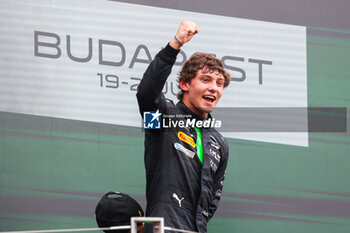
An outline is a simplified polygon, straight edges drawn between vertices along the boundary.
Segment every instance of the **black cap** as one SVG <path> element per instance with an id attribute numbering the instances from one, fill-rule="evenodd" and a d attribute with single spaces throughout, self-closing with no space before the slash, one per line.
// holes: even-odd
<path id="1" fill-rule="evenodd" d="M 138 203 L 138 202 L 128 195 L 124 193 L 116 192 L 107 192 L 101 199 L 98 203 L 95 210 L 95 215 L 96 221 L 99 227 L 105 227 L 126 225 L 130 225 L 130 217 L 143 217 L 144 213 L 142 207 Z M 105 232 L 111 232 L 110 230 Z"/>

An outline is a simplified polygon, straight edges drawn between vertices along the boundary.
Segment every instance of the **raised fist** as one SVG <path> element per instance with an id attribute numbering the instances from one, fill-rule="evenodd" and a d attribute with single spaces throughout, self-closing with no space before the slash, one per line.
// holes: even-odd
<path id="1" fill-rule="evenodd" d="M 184 19 L 183 19 L 180 24 L 175 37 L 170 43 L 171 46 L 176 49 L 180 49 L 181 46 L 191 40 L 194 35 L 199 32 L 197 25 L 195 22 Z"/>

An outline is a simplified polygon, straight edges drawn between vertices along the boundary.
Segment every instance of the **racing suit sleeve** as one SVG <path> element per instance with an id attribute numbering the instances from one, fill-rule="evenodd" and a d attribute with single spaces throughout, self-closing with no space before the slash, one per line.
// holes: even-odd
<path id="1" fill-rule="evenodd" d="M 213 189 L 213 198 L 209 206 L 208 215 L 209 220 L 212 218 L 218 206 L 219 202 L 221 198 L 222 191 L 224 183 L 225 176 L 228 159 L 228 147 L 227 147 L 225 156 L 223 156 L 223 159 L 219 166 L 219 169 L 217 170 L 214 182 Z"/>
<path id="2" fill-rule="evenodd" d="M 154 111 L 160 109 L 164 99 L 164 95 L 162 94 L 162 90 L 174 64 L 176 60 L 177 55 L 180 50 L 173 49 L 168 43 L 167 46 L 158 53 L 150 64 L 145 72 L 141 81 L 138 87 L 137 94 L 136 94 L 139 106 L 139 109 L 142 116 L 144 111 Z"/>

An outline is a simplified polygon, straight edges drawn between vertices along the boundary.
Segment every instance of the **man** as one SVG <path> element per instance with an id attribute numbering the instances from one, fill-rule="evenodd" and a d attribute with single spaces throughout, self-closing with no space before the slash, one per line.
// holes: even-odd
<path id="1" fill-rule="evenodd" d="M 144 213 L 142 207 L 138 203 L 138 202 L 128 195 L 124 193 L 116 192 L 108 192 L 101 198 L 97 205 L 95 209 L 95 218 L 97 223 L 100 228 L 106 227 L 119 226 L 123 226 L 130 225 L 130 221 L 131 217 L 143 217 Z M 103 232 L 110 233 L 130 233 L 130 230 L 107 230 Z M 137 233 L 141 233 L 144 227 L 143 223 L 137 226 Z"/>
<path id="2" fill-rule="evenodd" d="M 202 53 L 194 55 L 184 64 L 179 76 L 179 86 L 181 90 L 178 95 L 179 101 L 176 105 L 171 101 L 166 99 L 162 93 L 163 87 L 182 46 L 193 38 L 199 31 L 195 23 L 187 20 L 182 20 L 175 37 L 171 40 L 165 48 L 158 53 L 147 69 L 138 88 L 137 97 L 141 114 L 150 111 L 157 111 L 166 116 L 175 116 L 174 121 L 181 121 L 200 122 L 194 127 L 180 126 L 168 128 L 145 130 L 145 157 L 146 179 L 147 183 L 146 192 L 147 203 L 146 216 L 164 217 L 166 226 L 193 231 L 197 231 L 202 233 L 207 231 L 207 224 L 217 208 L 220 199 L 228 156 L 228 146 L 223 137 L 212 127 L 200 127 L 205 120 L 212 120 L 210 113 L 214 108 L 222 95 L 224 87 L 228 86 L 231 77 L 224 69 L 221 61 L 210 55 Z M 144 232 L 152 232 L 146 226 Z"/>

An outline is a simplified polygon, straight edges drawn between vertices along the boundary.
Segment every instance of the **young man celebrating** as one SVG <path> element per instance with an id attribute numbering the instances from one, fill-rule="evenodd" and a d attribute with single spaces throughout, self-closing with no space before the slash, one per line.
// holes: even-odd
<path id="1" fill-rule="evenodd" d="M 167 46 L 158 53 L 147 69 L 138 88 L 137 95 L 141 115 L 149 111 L 156 111 L 164 116 L 177 116 L 173 121 L 194 122 L 196 127 L 181 126 L 159 129 L 145 129 L 145 164 L 147 185 L 146 190 L 147 205 L 146 216 L 164 217 L 166 226 L 193 231 L 197 231 L 202 233 L 207 231 L 207 224 L 217 208 L 221 195 L 228 158 L 228 146 L 223 137 L 212 127 L 200 127 L 204 121 L 212 120 L 210 113 L 214 108 L 222 95 L 223 88 L 229 85 L 231 77 L 224 69 L 221 61 L 210 55 L 202 53 L 195 54 L 184 64 L 179 76 L 179 85 L 180 91 L 178 95 L 179 101 L 176 105 L 170 100 L 166 99 L 162 93 L 163 86 L 171 72 L 172 67 L 182 46 L 193 38 L 199 31 L 195 23 L 187 20 L 182 20 L 175 37 L 169 42 Z M 152 232 L 146 226 L 144 232 Z"/>

